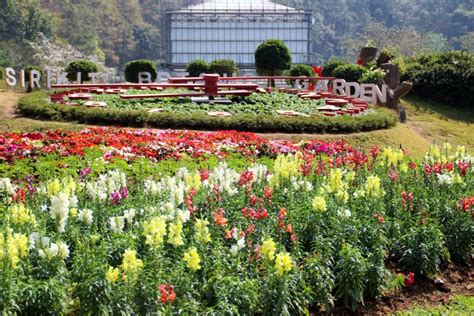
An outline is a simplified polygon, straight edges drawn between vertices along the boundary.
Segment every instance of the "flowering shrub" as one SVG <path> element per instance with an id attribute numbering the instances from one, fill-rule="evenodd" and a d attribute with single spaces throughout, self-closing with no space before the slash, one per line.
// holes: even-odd
<path id="1" fill-rule="evenodd" d="M 93 129 L 76 133 L 64 132 L 1 135 L 1 156 L 10 175 L 0 174 L 0 305 L 3 310 L 14 313 L 159 313 L 300 314 L 315 306 L 330 306 L 335 302 L 356 309 L 359 304 L 382 295 L 394 282 L 388 267 L 406 275 L 405 284 L 409 287 L 416 279 L 436 274 L 448 260 L 470 262 L 474 237 L 472 202 L 474 184 L 472 158 L 461 146 L 453 153 L 449 147 L 432 147 L 422 162 L 410 161 L 401 150 L 375 148 L 367 153 L 360 152 L 343 143 L 305 142 L 299 144 L 267 141 L 252 134 L 231 132 L 211 133 L 133 131 L 111 129 Z M 22 179 L 14 176 L 25 161 L 58 161 L 86 156 L 75 162 L 59 168 L 70 172 L 39 173 Z M 167 170 L 148 169 L 147 160 L 157 165 L 168 160 Z M 210 165 L 203 157 L 222 156 L 216 164 Z M 191 156 L 193 163 L 184 163 Z"/>

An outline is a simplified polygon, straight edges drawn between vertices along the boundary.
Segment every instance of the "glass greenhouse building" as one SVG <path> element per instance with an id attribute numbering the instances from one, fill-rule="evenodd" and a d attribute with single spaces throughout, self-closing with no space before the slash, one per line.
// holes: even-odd
<path id="1" fill-rule="evenodd" d="M 254 68 L 254 53 L 257 47 L 264 41 L 271 38 L 281 39 L 287 44 L 292 53 L 294 63 L 311 63 L 311 38 L 312 16 L 310 12 L 299 10 L 264 0 L 207 0 L 199 4 L 166 13 L 167 32 L 166 37 L 167 64 L 173 68 L 182 68 L 190 62 L 196 59 L 202 59 L 210 62 L 217 59 L 231 59 L 238 63 L 241 68 Z"/>

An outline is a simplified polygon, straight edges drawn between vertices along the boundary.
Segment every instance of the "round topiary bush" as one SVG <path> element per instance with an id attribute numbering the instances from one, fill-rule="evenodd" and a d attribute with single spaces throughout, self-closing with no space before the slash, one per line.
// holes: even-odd
<path id="1" fill-rule="evenodd" d="M 71 82 L 73 82 L 77 81 L 77 73 L 81 73 L 81 83 L 91 80 L 88 76 L 89 73 L 97 72 L 98 68 L 96 64 L 88 60 L 77 60 L 72 62 L 66 67 L 65 71 L 67 74 L 67 79 Z"/>
<path id="2" fill-rule="evenodd" d="M 289 72 L 290 76 L 302 76 L 311 77 L 315 76 L 315 73 L 312 67 L 308 65 L 302 64 L 298 64 L 292 66 Z"/>
<path id="3" fill-rule="evenodd" d="M 151 74 L 151 81 L 155 81 L 157 77 L 157 70 L 155 65 L 152 61 L 148 60 L 136 60 L 134 61 L 128 62 L 125 66 L 124 72 L 125 78 L 127 82 L 135 83 L 139 83 L 139 72 L 147 72 Z"/>
<path id="4" fill-rule="evenodd" d="M 255 62 L 258 74 L 263 75 L 268 75 L 272 76 L 279 75 L 285 70 L 290 68 L 292 60 L 291 52 L 283 41 L 276 39 L 269 39 L 258 46 L 255 52 Z"/>
<path id="5" fill-rule="evenodd" d="M 237 64 L 232 60 L 228 59 L 220 59 L 216 60 L 211 63 L 209 68 L 211 73 L 217 73 L 221 76 L 227 75 L 228 76 L 232 76 L 234 72 L 235 73 L 239 71 Z"/>
<path id="6" fill-rule="evenodd" d="M 345 61 L 337 59 L 334 59 L 329 61 L 323 65 L 322 75 L 326 77 L 331 77 L 333 76 L 333 72 L 337 67 L 348 64 Z"/>
<path id="7" fill-rule="evenodd" d="M 359 65 L 351 64 L 345 64 L 347 65 L 342 65 L 335 68 L 333 72 L 333 76 L 337 78 L 346 80 L 348 82 L 359 82 L 362 77 L 367 71 L 367 69 Z"/>
<path id="8" fill-rule="evenodd" d="M 208 73 L 209 71 L 209 65 L 206 61 L 199 59 L 193 61 L 188 64 L 186 70 L 189 74 L 190 77 L 197 77 L 202 74 L 204 73 Z"/>

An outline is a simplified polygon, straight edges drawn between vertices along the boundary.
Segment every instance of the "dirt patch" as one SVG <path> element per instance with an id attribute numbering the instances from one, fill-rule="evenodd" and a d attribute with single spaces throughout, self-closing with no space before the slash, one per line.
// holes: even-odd
<path id="1" fill-rule="evenodd" d="M 470 267 L 455 265 L 451 264 L 435 279 L 415 280 L 415 284 L 409 287 L 405 287 L 402 292 L 385 296 L 375 301 L 367 302 L 357 312 L 353 313 L 349 310 L 337 307 L 332 314 L 337 315 L 384 315 L 398 312 L 408 310 L 416 306 L 425 308 L 432 307 L 436 307 L 447 303 L 456 295 L 474 295 L 474 270 Z"/>
<path id="2" fill-rule="evenodd" d="M 24 95 L 24 94 L 16 92 L 0 92 L 0 119 L 10 119 L 16 117 L 15 110 L 15 106 L 19 98 Z"/>

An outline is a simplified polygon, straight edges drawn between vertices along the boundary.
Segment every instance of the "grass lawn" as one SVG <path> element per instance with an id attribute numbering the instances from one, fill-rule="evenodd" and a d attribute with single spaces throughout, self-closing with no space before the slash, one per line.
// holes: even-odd
<path id="1" fill-rule="evenodd" d="M 403 146 L 413 158 L 422 158 L 431 143 L 435 142 L 439 144 L 443 143 L 447 140 L 454 146 L 465 145 L 469 152 L 474 152 L 474 108 L 468 109 L 458 109 L 430 101 L 426 101 L 415 97 L 408 97 L 403 102 L 407 112 L 408 119 L 406 124 L 398 124 L 390 129 L 363 133 L 343 134 L 264 134 L 267 138 L 276 139 L 288 139 L 294 141 L 309 139 L 337 140 L 342 138 L 355 147 L 367 150 L 376 145 L 396 147 Z M 17 100 L 22 94 L 11 92 L 0 92 L 0 131 L 42 131 L 55 129 L 79 130 L 88 126 L 80 124 L 42 121 L 20 117 L 17 117 L 12 113 Z"/>
<path id="2" fill-rule="evenodd" d="M 436 307 L 430 308 L 426 308 L 416 307 L 407 311 L 399 312 L 395 315 L 400 316 L 413 316 L 436 315 L 474 315 L 474 296 L 468 296 L 458 295 L 453 298 L 447 305 L 443 305 Z"/>

